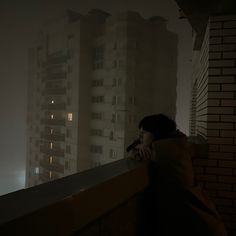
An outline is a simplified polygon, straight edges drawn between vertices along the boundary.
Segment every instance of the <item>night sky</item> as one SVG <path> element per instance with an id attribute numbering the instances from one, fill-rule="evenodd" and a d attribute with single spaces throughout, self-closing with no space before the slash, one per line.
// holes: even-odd
<path id="1" fill-rule="evenodd" d="M 24 183 L 26 152 L 26 121 L 27 83 L 27 76 L 28 70 L 27 59 L 28 48 L 32 45 L 41 24 L 46 20 L 63 13 L 64 10 L 68 8 L 79 12 L 85 14 L 92 8 L 99 8 L 112 14 L 113 13 L 128 10 L 137 11 L 145 18 L 155 15 L 162 16 L 168 20 L 167 26 L 169 30 L 177 33 L 179 38 L 178 51 L 178 64 L 177 107 L 177 114 L 176 118 L 177 124 L 181 130 L 188 134 L 189 104 L 190 89 L 191 67 L 192 30 L 186 19 L 178 19 L 179 15 L 177 5 L 174 0 L 19 0 L 0 0 L 0 27 L 1 31 L 0 44 L 0 106 L 1 110 L 0 135 L 0 195 L 19 189 L 24 187 Z"/>

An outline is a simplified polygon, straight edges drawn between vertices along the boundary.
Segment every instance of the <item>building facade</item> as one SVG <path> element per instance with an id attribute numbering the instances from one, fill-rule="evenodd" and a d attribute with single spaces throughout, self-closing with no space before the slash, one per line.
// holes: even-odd
<path id="1" fill-rule="evenodd" d="M 111 162 L 126 157 L 126 148 L 138 135 L 138 121 L 145 115 L 162 112 L 174 118 L 176 109 L 177 39 L 175 34 L 167 31 L 164 18 L 157 17 L 143 19 L 137 12 L 126 12 L 112 16 L 106 12 L 96 9 L 83 16 L 78 13 L 68 11 L 66 15 L 44 26 L 36 44 L 30 51 L 29 69 L 28 122 L 27 185 L 31 186 Z"/>

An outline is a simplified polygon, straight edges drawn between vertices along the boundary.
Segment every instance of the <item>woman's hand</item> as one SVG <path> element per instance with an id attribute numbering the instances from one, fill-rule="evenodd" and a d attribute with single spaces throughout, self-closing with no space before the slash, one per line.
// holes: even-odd
<path id="1" fill-rule="evenodd" d="M 134 148 L 138 150 L 139 154 L 142 159 L 143 160 L 147 160 L 151 159 L 151 155 L 152 155 L 151 149 L 147 146 L 143 144 L 139 144 Z"/>

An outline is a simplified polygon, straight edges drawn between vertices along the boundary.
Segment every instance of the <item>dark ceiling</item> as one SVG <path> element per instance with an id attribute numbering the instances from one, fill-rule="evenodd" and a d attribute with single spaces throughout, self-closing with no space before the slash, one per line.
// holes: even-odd
<path id="1" fill-rule="evenodd" d="M 236 0 L 176 0 L 177 3 L 188 19 L 191 25 L 197 34 L 198 38 L 202 38 L 204 34 L 209 16 L 210 15 L 234 14 L 236 13 Z"/>

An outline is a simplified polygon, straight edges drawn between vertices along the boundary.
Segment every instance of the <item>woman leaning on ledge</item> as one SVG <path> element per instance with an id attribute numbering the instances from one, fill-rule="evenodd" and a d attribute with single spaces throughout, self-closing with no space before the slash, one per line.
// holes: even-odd
<path id="1" fill-rule="evenodd" d="M 150 160 L 155 168 L 154 182 L 155 196 L 156 231 L 157 235 L 185 235 L 198 236 L 202 235 L 211 236 L 223 236 L 227 235 L 224 225 L 214 205 L 207 195 L 203 192 L 201 188 L 194 183 L 194 175 L 191 157 L 191 150 L 186 135 L 176 129 L 176 124 L 173 120 L 162 114 L 145 116 L 139 123 L 140 136 L 126 151 L 132 150 L 130 158 L 141 160 Z"/>

